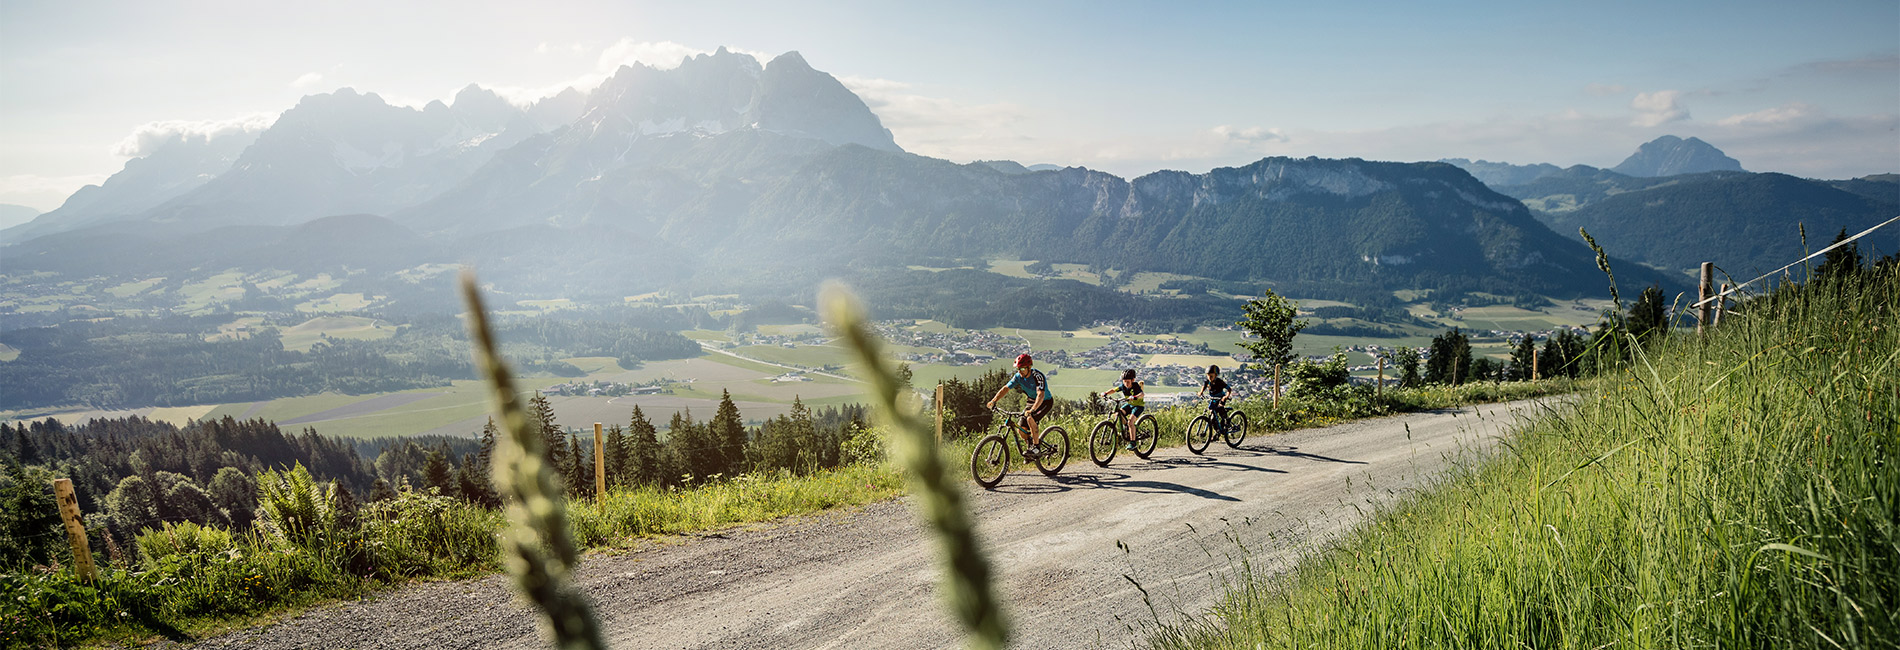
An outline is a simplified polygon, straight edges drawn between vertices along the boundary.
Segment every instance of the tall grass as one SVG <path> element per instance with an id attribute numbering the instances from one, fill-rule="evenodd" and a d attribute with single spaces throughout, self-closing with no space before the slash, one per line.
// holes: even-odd
<path id="1" fill-rule="evenodd" d="M 1316 554 L 1286 577 L 1246 576 L 1207 617 L 1151 639 L 1163 648 L 1312 648 L 1532 647 L 1537 648 L 1896 647 L 1900 639 L 1900 479 L 1894 468 L 1900 428 L 1900 278 L 1888 271 L 1780 293 L 1750 302 L 1705 338 L 1682 334 L 1633 353 L 1625 370 L 1597 380 L 1576 407 L 1518 432 L 1499 456 L 1463 467 L 1433 491 L 1388 510 L 1331 549 Z"/>

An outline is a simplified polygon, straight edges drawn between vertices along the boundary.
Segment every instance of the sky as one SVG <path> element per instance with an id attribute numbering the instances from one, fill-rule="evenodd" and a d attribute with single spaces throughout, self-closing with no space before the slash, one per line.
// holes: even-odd
<path id="1" fill-rule="evenodd" d="M 1130 177 L 1164 169 L 1200 172 L 1277 155 L 1412 161 L 1452 158 L 1609 167 L 1662 134 L 1702 138 L 1754 170 L 1832 179 L 1900 171 L 1900 1 L 1786 2 L 1206 2 L 960 2 L 949 8 L 866 2 L 368 2 L 117 2 L 8 0 L 0 6 L 0 202 L 51 210 L 82 185 L 101 182 L 154 142 L 183 133 L 263 128 L 306 95 L 348 87 L 416 107 L 475 82 L 523 103 L 573 85 L 586 90 L 626 62 L 674 66 L 680 57 L 725 47 L 767 59 L 794 50 L 859 93 L 907 151 L 961 162 L 992 159 L 1084 166 Z"/>

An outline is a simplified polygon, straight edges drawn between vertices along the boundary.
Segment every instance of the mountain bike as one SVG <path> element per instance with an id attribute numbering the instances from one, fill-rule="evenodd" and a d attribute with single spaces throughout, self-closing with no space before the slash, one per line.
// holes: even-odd
<path id="1" fill-rule="evenodd" d="M 1128 441 L 1126 437 L 1128 429 L 1126 420 L 1119 408 L 1114 408 L 1106 419 L 1094 427 L 1089 438 L 1089 446 L 1092 459 L 1098 466 L 1107 467 L 1116 454 Z M 1141 459 L 1148 459 L 1156 446 L 1159 437 L 1158 424 L 1152 414 L 1145 413 L 1136 420 L 1132 450 Z M 1109 398 L 1112 402 L 1125 403 L 1125 399 Z"/>
<path id="2" fill-rule="evenodd" d="M 1189 424 L 1186 430 L 1186 440 L 1189 450 L 1197 455 L 1203 453 L 1215 438 L 1223 438 L 1231 448 L 1238 448 L 1248 435 L 1250 424 L 1245 412 L 1229 407 L 1224 418 L 1220 412 L 1209 407 L 1205 413 L 1194 418 Z"/>
<path id="3" fill-rule="evenodd" d="M 1004 416 L 997 426 L 997 432 L 982 438 L 974 448 L 971 459 L 971 467 L 974 480 L 984 488 L 992 488 L 999 483 L 1011 467 L 1009 444 L 1006 440 L 1014 440 L 1017 456 L 1033 461 L 1041 473 L 1053 477 L 1065 466 L 1069 453 L 1069 440 L 1067 432 L 1059 426 L 1047 426 L 1042 429 L 1041 443 L 1029 449 L 1026 441 L 1031 433 L 1021 419 L 1026 413 L 992 409 L 996 413 Z"/>

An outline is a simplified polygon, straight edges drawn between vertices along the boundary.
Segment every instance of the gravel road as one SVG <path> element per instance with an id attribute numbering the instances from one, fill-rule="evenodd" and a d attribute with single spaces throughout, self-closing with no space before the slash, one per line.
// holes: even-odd
<path id="1" fill-rule="evenodd" d="M 1381 504 L 1428 483 L 1463 452 L 1489 450 L 1503 431 L 1560 403 L 1526 401 L 1379 419 L 1254 438 L 1237 450 L 1216 442 L 1203 457 L 1182 448 L 1160 449 L 1149 462 L 1121 454 L 1109 468 L 1096 468 L 1079 445 L 1059 479 L 1013 472 L 994 492 L 971 489 L 981 536 L 998 571 L 1013 623 L 1012 646 L 1027 648 L 1119 648 L 1141 644 L 1146 630 L 1211 607 L 1243 554 L 1259 574 L 1285 571 L 1304 552 L 1335 538 Z M 942 648 L 959 646 L 960 638 L 935 596 L 934 551 L 904 499 L 726 531 L 632 552 L 587 558 L 577 573 L 617 648 Z M 200 641 L 193 648 L 544 648 L 534 621 L 496 576 L 478 580 L 419 584 L 359 601 L 321 607 L 278 623 Z"/>

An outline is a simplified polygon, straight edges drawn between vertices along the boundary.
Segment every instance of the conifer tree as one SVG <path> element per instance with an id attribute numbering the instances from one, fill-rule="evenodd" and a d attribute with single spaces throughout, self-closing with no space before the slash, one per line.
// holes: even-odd
<path id="1" fill-rule="evenodd" d="M 625 430 L 620 425 L 616 424 L 607 428 L 603 451 L 606 456 L 606 472 L 610 486 L 627 485 L 630 481 L 629 473 L 630 448 Z"/>
<path id="2" fill-rule="evenodd" d="M 1839 278 L 1848 276 L 1860 270 L 1863 262 L 1856 243 L 1835 248 L 1824 255 L 1824 262 L 1813 270 L 1814 278 Z M 1847 232 L 1845 226 L 1829 245 L 1837 244 L 1847 239 Z"/>
<path id="3" fill-rule="evenodd" d="M 744 471 L 744 449 L 748 438 L 740 413 L 731 399 L 729 391 L 722 390 L 722 398 L 709 425 L 711 439 L 719 448 L 717 472 L 731 478 Z"/>
<path id="4" fill-rule="evenodd" d="M 1400 387 L 1410 388 L 1419 386 L 1422 382 L 1420 374 L 1420 355 L 1417 349 L 1409 346 L 1399 347 L 1395 354 L 1395 363 L 1398 369 Z"/>
<path id="5" fill-rule="evenodd" d="M 633 483 L 640 485 L 665 485 L 673 474 L 664 467 L 665 454 L 657 438 L 657 430 L 640 408 L 636 405 L 631 416 L 629 431 L 631 450 L 629 465 L 633 474 Z"/>
<path id="6" fill-rule="evenodd" d="M 550 465 L 555 471 L 563 474 L 563 481 L 572 480 L 565 475 L 571 468 L 571 460 L 567 457 L 570 449 L 563 428 L 557 423 L 549 399 L 537 391 L 530 401 L 529 414 L 532 421 L 538 423 L 542 436 Z"/>
<path id="7" fill-rule="evenodd" d="M 1518 345 L 1514 347 L 1511 354 L 1507 380 L 1516 381 L 1529 381 L 1532 377 L 1532 366 L 1536 344 L 1534 336 L 1526 334 L 1521 339 Z M 1540 373 L 1540 377 L 1548 377 L 1547 373 Z"/>
<path id="8" fill-rule="evenodd" d="M 390 500 L 396 498 L 396 493 L 385 479 L 378 477 L 374 481 L 368 498 L 370 502 L 381 502 Z"/>
<path id="9" fill-rule="evenodd" d="M 447 459 L 448 451 L 446 445 L 428 451 L 423 471 L 424 488 L 433 488 L 442 496 L 456 496 L 458 486 L 451 466 Z"/>
<path id="10" fill-rule="evenodd" d="M 1666 337 L 1670 326 L 1664 294 L 1659 286 L 1653 285 L 1644 289 L 1630 311 L 1627 322 L 1628 330 L 1641 341 L 1646 343 Z"/>

